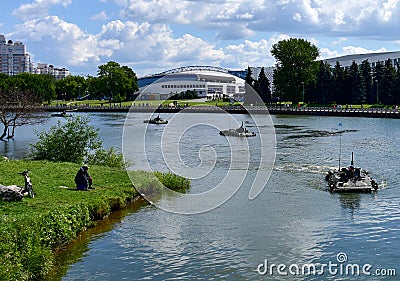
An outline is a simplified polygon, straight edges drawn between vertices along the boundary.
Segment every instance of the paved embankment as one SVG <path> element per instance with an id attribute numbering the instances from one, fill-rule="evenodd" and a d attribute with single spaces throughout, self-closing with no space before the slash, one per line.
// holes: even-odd
<path id="1" fill-rule="evenodd" d="M 394 118 L 400 118 L 399 111 L 398 109 L 379 108 L 339 108 L 317 107 L 287 107 L 271 106 L 267 107 L 268 111 L 266 111 L 266 107 L 260 106 L 248 106 L 244 107 L 238 106 L 226 106 L 224 107 L 208 106 L 176 107 L 162 107 L 141 105 L 141 106 L 136 105 L 131 107 L 127 106 L 121 106 L 117 104 L 110 106 L 83 106 L 45 106 L 42 108 L 46 111 L 59 112 L 65 110 L 76 110 L 82 112 L 147 112 L 170 113 L 180 112 L 213 113 L 218 113 L 227 112 L 232 114 L 257 113 L 263 114 L 268 113 L 274 115 L 308 115 L 331 116 L 354 117 Z"/>

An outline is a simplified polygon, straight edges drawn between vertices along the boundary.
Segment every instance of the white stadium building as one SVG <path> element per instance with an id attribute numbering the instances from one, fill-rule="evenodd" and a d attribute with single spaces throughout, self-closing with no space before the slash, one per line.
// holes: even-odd
<path id="1" fill-rule="evenodd" d="M 215 96 L 222 97 L 241 97 L 245 92 L 245 83 L 244 79 L 230 73 L 229 70 L 217 67 L 207 66 L 190 66 L 173 69 L 159 74 L 146 76 L 138 79 L 140 99 L 145 100 L 164 100 L 173 95 L 188 91 L 195 91 L 199 97 L 211 97 Z"/>

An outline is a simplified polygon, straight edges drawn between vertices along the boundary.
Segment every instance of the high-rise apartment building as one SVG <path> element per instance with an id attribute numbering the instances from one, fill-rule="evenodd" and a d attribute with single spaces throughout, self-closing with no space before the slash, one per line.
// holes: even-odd
<path id="1" fill-rule="evenodd" d="M 15 75 L 24 72 L 31 73 L 31 68 L 30 55 L 26 52 L 26 48 L 23 43 L 18 41 L 14 42 L 11 40 L 6 41 L 5 36 L 0 34 L 0 72 L 9 75 Z"/>
<path id="2" fill-rule="evenodd" d="M 0 34 L 0 72 L 11 76 L 16 75 L 23 72 L 27 73 L 36 74 L 49 74 L 53 76 L 58 80 L 66 77 L 70 75 L 69 69 L 63 68 L 56 68 L 52 65 L 42 63 L 38 63 L 36 68 L 30 59 L 30 55 L 26 52 L 26 48 L 23 43 L 18 41 L 14 42 L 11 40 L 6 41 L 5 36 Z"/>

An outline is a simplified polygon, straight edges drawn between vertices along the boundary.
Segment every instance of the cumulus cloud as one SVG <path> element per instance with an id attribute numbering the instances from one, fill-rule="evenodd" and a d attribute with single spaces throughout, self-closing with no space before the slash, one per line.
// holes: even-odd
<path id="1" fill-rule="evenodd" d="M 23 4 L 16 9 L 12 12 L 12 15 L 24 20 L 34 19 L 35 18 L 39 18 L 47 16 L 50 8 L 55 5 L 61 5 L 65 7 L 69 6 L 72 2 L 72 0 L 35 0 L 35 1 L 28 4 Z"/>
<path id="2" fill-rule="evenodd" d="M 43 47 L 41 51 L 43 56 L 46 48 L 59 57 L 60 63 L 71 65 L 78 65 L 89 62 L 99 62 L 101 57 L 107 57 L 111 55 L 113 50 L 119 47 L 118 44 L 112 45 L 113 48 L 104 48 L 107 44 L 107 40 L 99 42 L 96 35 L 87 34 L 78 26 L 74 24 L 66 22 L 56 16 L 50 16 L 40 19 L 30 20 L 19 26 L 14 34 L 15 37 L 25 38 L 34 42 L 40 41 Z"/>
<path id="3" fill-rule="evenodd" d="M 156 23 L 165 22 L 173 22 L 186 24 L 190 23 L 190 15 L 192 11 L 191 7 L 193 7 L 192 2 L 188 1 L 175 1 L 171 2 L 170 0 L 141 0 L 137 1 L 128 1 L 125 8 L 122 10 L 121 14 L 126 17 L 131 19 L 135 19 L 139 18 L 144 20 Z"/>
<path id="4" fill-rule="evenodd" d="M 184 24 L 206 29 L 215 29 L 221 39 L 248 38 L 257 31 L 294 33 L 303 34 L 314 32 L 329 34 L 338 33 L 342 36 L 350 35 L 361 31 L 367 35 L 379 35 L 391 27 L 396 35 L 400 35 L 397 27 L 400 20 L 395 15 L 399 15 L 400 9 L 399 0 L 355 0 L 351 1 L 343 0 L 282 0 L 278 1 L 260 0 L 217 0 L 213 1 L 203 0 L 194 1 L 184 0 L 125 0 L 122 10 L 122 15 L 129 19 L 138 21 L 140 20 L 152 23 Z M 234 38 L 233 34 L 234 27 L 239 27 L 239 31 Z"/>

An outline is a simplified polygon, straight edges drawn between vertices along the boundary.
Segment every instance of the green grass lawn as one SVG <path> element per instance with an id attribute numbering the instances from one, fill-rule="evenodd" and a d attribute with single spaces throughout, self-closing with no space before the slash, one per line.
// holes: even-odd
<path id="1" fill-rule="evenodd" d="M 0 185 L 24 185 L 24 178 L 16 173 L 29 169 L 33 188 L 36 194 L 35 198 L 26 198 L 18 202 L 5 202 L 0 199 L 0 280 L 42 280 L 51 271 L 54 264 L 54 250 L 63 245 L 72 241 L 78 233 L 94 225 L 96 220 L 106 217 L 110 212 L 124 207 L 132 201 L 138 194 L 131 181 L 142 190 L 148 186 L 155 187 L 161 187 L 160 183 L 149 172 L 139 171 L 130 171 L 130 178 L 126 171 L 102 166 L 91 166 L 89 172 L 93 179 L 94 189 L 87 191 L 76 191 L 74 177 L 80 166 L 73 163 L 58 163 L 43 161 L 10 160 L 12 161 L 0 161 Z M 190 182 L 183 178 L 169 174 L 156 173 L 157 178 L 169 188 L 186 189 L 190 187 Z"/>

